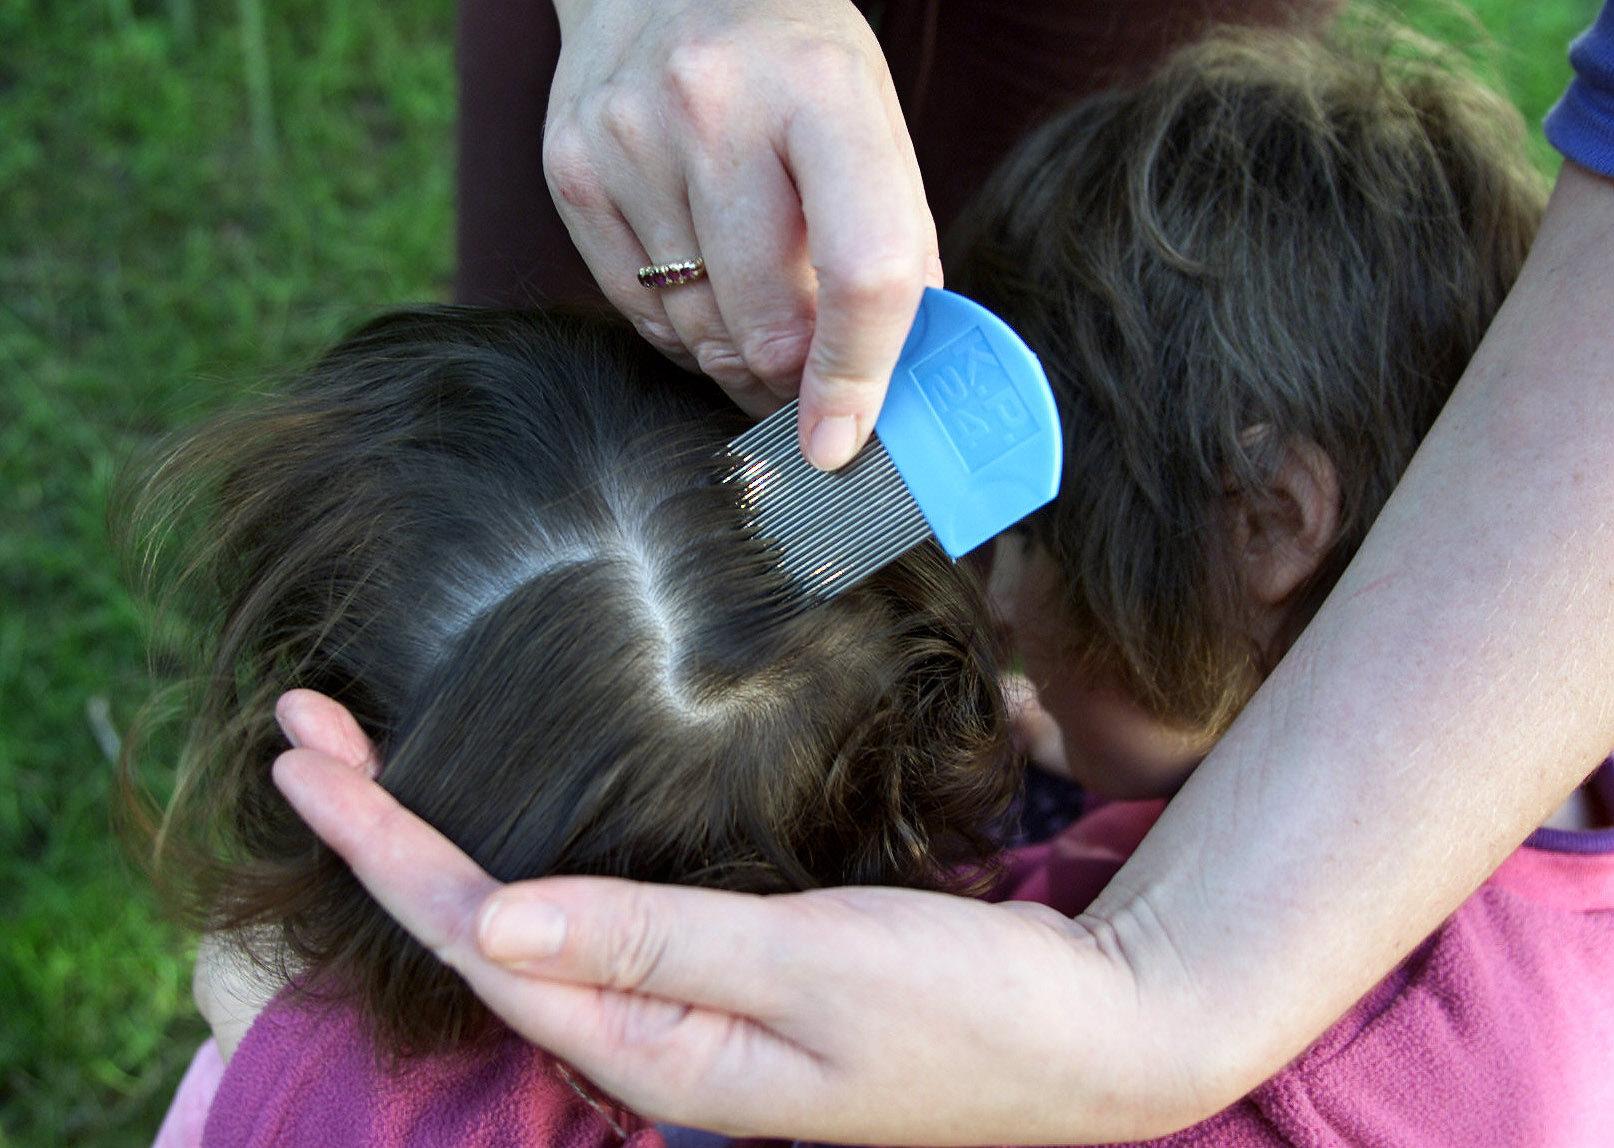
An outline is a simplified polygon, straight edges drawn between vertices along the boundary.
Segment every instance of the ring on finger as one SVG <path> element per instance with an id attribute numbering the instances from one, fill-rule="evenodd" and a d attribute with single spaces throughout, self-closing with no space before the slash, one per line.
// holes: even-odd
<path id="1" fill-rule="evenodd" d="M 640 267 L 637 272 L 638 281 L 646 288 L 657 289 L 693 282 L 705 277 L 706 267 L 703 258 L 698 256 L 689 259 Z"/>

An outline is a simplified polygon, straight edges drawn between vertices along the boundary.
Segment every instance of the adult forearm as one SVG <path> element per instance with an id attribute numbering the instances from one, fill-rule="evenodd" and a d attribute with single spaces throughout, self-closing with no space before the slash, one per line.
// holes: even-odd
<path id="1" fill-rule="evenodd" d="M 1163 1032 L 1180 1033 L 1188 1016 L 1208 1017 L 1202 1048 L 1163 1038 L 1210 1108 L 1231 1101 L 1293 1057 L 1468 896 L 1614 745 L 1614 678 L 1602 663 L 1614 640 L 1614 472 L 1607 459 L 1614 430 L 1614 185 L 1572 166 L 1565 169 L 1524 272 L 1459 386 L 1352 565 L 1316 619 L 1087 918 L 1127 954 Z"/>

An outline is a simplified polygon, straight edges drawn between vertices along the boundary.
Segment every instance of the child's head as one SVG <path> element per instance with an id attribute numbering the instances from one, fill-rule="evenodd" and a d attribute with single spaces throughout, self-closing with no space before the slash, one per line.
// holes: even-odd
<path id="1" fill-rule="evenodd" d="M 720 481 L 719 448 L 746 424 L 710 385 L 674 369 L 622 327 L 591 319 L 444 309 L 400 314 L 375 322 L 330 351 L 286 395 L 240 410 L 182 439 L 154 476 L 144 516 L 187 513 L 201 533 L 177 546 L 204 677 L 186 770 L 169 814 L 169 853 L 210 926 L 265 931 L 328 988 L 359 999 L 392 1049 L 441 1049 L 477 1032 L 483 1013 L 463 984 L 399 930 L 279 798 L 268 772 L 283 743 L 271 715 L 275 696 L 292 686 L 319 689 L 346 704 L 380 747 L 383 785 L 501 879 L 585 872 L 767 892 L 849 882 L 948 887 L 992 850 L 986 836 L 1016 787 L 980 590 L 933 547 L 924 547 L 825 606 L 781 619 L 784 585 L 769 554 L 743 532 L 734 488 Z"/>
<path id="2" fill-rule="evenodd" d="M 1026 665 L 1063 728 L 1075 773 L 1093 787 L 1130 795 L 1170 792 L 1242 707 L 1337 580 L 1448 396 L 1522 264 L 1544 200 L 1514 110 L 1403 38 L 1370 54 L 1278 33 L 1230 33 L 1181 52 L 1141 87 L 1086 100 L 1038 130 L 1005 162 L 954 237 L 949 282 L 1001 313 L 1041 355 L 1057 393 L 1067 440 L 1061 493 L 1025 530 L 1026 563 L 1013 598 Z"/>

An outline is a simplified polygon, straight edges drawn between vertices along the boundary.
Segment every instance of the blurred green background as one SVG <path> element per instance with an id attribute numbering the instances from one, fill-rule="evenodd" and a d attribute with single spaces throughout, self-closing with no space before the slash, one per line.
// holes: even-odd
<path id="1" fill-rule="evenodd" d="M 109 828 L 111 752 L 149 691 L 140 622 L 106 538 L 106 498 L 118 466 L 141 444 L 269 374 L 299 362 L 345 326 L 390 304 L 447 297 L 452 258 L 453 7 L 449 0 L 5 0 L 0 5 L 0 923 L 0 1145 L 148 1145 L 178 1077 L 204 1032 L 189 1001 L 190 943 L 159 920 L 141 879 L 122 856 Z M 1565 82 L 1564 46 L 1594 16 L 1597 0 L 1480 0 L 1473 9 L 1498 46 L 1502 81 L 1534 124 Z M 1472 39 L 1473 29 L 1449 2 L 1389 6 L 1440 37 Z M 1537 137 L 1537 159 L 1550 171 L 1553 157 Z"/>

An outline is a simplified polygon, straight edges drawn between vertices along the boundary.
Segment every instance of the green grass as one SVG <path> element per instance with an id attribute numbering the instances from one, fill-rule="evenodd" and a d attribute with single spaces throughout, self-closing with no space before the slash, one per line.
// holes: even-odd
<path id="1" fill-rule="evenodd" d="M 0 1145 L 146 1145 L 202 1029 L 189 1002 L 189 945 L 157 920 L 140 878 L 123 861 L 108 832 L 110 766 L 85 711 L 92 699 L 106 699 L 113 727 L 125 728 L 147 694 L 139 617 L 125 594 L 106 536 L 106 495 L 119 465 L 139 443 L 274 369 L 296 362 L 356 318 L 401 300 L 445 297 L 451 265 L 452 5 L 445 0 L 349 3 L 14 0 L 0 7 L 0 405 L 0 921 Z"/>
<path id="2" fill-rule="evenodd" d="M 87 711 L 99 699 L 122 730 L 148 694 L 140 625 L 106 538 L 106 497 L 119 464 L 141 443 L 276 369 L 294 364 L 348 323 L 394 302 L 446 296 L 451 257 L 452 8 L 448 0 L 233 0 L 11 0 L 0 6 L 0 922 L 0 1145 L 146 1145 L 202 1029 L 188 1002 L 188 942 L 158 921 L 143 883 L 109 836 L 110 766 Z M 1564 45 L 1593 16 L 1594 0 L 1486 0 L 1479 13 L 1500 46 L 1505 83 L 1528 117 L 1538 120 L 1565 82 Z M 1447 5 L 1418 0 L 1415 20 L 1448 36 L 1462 33 Z"/>

